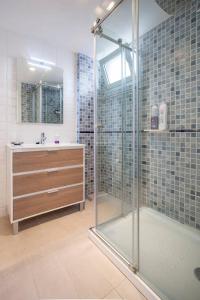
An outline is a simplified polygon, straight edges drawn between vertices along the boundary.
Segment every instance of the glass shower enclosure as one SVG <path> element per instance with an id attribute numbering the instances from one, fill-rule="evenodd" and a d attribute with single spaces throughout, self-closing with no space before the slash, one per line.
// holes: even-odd
<path id="1" fill-rule="evenodd" d="M 200 82 L 198 78 L 200 71 L 200 1 L 196 0 L 123 0 L 115 3 L 115 7 L 93 27 L 95 42 L 95 63 L 96 85 L 95 116 L 95 224 L 92 232 L 133 272 L 162 299 L 179 300 L 200 300 L 200 288 Z M 167 129 L 151 128 L 152 107 L 156 105 L 158 110 L 163 103 L 167 106 Z"/>
<path id="2" fill-rule="evenodd" d="M 96 87 L 97 94 L 96 101 L 96 128 L 95 132 L 96 186 L 96 230 L 100 236 L 109 243 L 118 253 L 124 259 L 131 265 L 135 265 L 133 250 L 134 239 L 133 234 L 134 227 L 133 200 L 134 187 L 133 172 L 134 141 L 135 137 L 133 133 L 133 114 L 135 103 L 132 101 L 133 97 L 133 60 L 134 54 L 132 50 L 132 7 L 130 1 L 125 1 L 119 6 L 117 15 L 113 14 L 98 27 L 95 34 L 96 44 L 96 72 L 97 76 Z M 124 19 L 126 14 L 127 22 L 126 26 L 128 30 L 126 38 L 122 38 L 111 31 L 111 24 L 117 24 L 120 19 Z M 126 236 L 113 229 L 113 224 L 118 227 L 117 220 L 125 218 L 128 214 L 129 218 L 128 222 L 132 223 L 132 227 L 130 231 L 126 232 Z M 126 238 L 125 244 L 120 242 L 122 238 Z"/>

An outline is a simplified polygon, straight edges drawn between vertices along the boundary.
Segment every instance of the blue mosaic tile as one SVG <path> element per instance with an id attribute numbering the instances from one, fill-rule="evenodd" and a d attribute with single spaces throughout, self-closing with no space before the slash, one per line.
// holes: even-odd
<path id="1" fill-rule="evenodd" d="M 86 196 L 87 196 L 93 193 L 94 189 L 93 184 L 94 186 L 94 132 L 94 96 L 93 73 L 93 60 L 89 57 L 83 54 L 79 53 L 77 55 L 77 142 L 80 143 L 85 144 L 85 163 L 86 171 L 85 169 L 86 187 Z"/>
<path id="2" fill-rule="evenodd" d="M 166 11 L 171 9 L 173 15 L 164 22 L 145 34 L 140 39 L 140 101 L 142 109 L 141 112 L 141 125 L 142 129 L 150 128 L 151 106 L 166 101 L 168 105 L 168 125 L 170 130 L 176 132 L 171 132 L 159 134 L 146 132 L 142 134 L 142 147 L 141 151 L 142 161 L 142 197 L 141 201 L 146 205 L 151 207 L 182 223 L 198 228 L 200 227 L 199 208 L 200 159 L 198 150 L 200 145 L 200 132 L 190 132 L 200 129 L 200 117 L 199 110 L 200 104 L 199 81 L 198 76 L 200 73 L 200 55 L 199 51 L 200 43 L 200 13 L 196 13 L 199 5 L 199 1 L 193 0 L 171 1 L 156 0 Z"/>

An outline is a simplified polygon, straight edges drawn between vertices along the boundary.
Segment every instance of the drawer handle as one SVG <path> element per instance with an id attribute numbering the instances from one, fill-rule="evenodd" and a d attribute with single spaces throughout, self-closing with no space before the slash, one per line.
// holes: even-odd
<path id="1" fill-rule="evenodd" d="M 51 194 L 59 192 L 59 190 L 51 190 L 53 191 L 49 191 L 46 193 Z"/>
<path id="2" fill-rule="evenodd" d="M 57 170 L 48 170 L 47 173 L 48 174 L 55 173 L 59 171 Z"/>
<path id="3" fill-rule="evenodd" d="M 58 150 L 47 150 L 47 153 L 50 154 L 57 154 Z"/>

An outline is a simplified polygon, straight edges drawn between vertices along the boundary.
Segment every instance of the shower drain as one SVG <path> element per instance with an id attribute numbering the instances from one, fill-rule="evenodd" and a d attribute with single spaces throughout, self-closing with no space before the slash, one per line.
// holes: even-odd
<path id="1" fill-rule="evenodd" d="M 200 281 L 200 267 L 198 267 L 194 269 L 194 273 L 197 279 Z"/>

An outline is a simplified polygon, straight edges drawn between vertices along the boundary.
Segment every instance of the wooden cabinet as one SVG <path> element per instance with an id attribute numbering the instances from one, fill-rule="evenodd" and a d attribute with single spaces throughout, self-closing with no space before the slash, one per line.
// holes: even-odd
<path id="1" fill-rule="evenodd" d="M 67 149 L 57 150 L 54 149 L 50 150 L 41 151 L 21 152 L 14 152 L 13 155 L 13 171 L 14 173 L 31 171 L 44 169 L 57 168 L 83 164 L 83 149 Z"/>
<path id="2" fill-rule="evenodd" d="M 14 197 L 28 194 L 51 189 L 60 187 L 65 186 L 72 185 L 83 182 L 83 167 L 78 166 L 73 168 L 65 168 L 61 169 L 44 171 L 36 173 L 30 173 L 19 175 L 13 175 L 13 193 Z"/>
<path id="3" fill-rule="evenodd" d="M 60 208 L 79 203 L 81 208 L 85 200 L 84 189 L 85 180 L 84 179 L 85 168 L 84 159 L 84 145 L 78 145 L 68 148 L 70 146 L 60 148 L 60 146 L 50 148 L 40 149 L 40 145 L 36 150 L 35 148 L 17 147 L 8 146 L 7 153 L 8 175 L 7 181 L 8 183 L 8 189 L 7 193 L 8 199 L 8 209 L 11 223 L 14 223 L 15 232 L 18 232 L 18 222 L 22 220 Z"/>
<path id="4" fill-rule="evenodd" d="M 67 187 L 51 191 L 45 192 L 39 195 L 35 194 L 28 197 L 27 196 L 20 198 L 16 201 L 14 201 L 13 206 L 13 214 L 14 220 L 25 218 L 28 216 L 44 213 L 44 212 L 56 209 L 70 205 L 79 202 L 83 201 L 83 184 L 73 187 Z"/>

